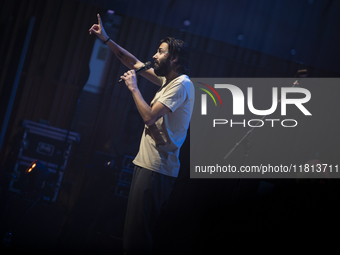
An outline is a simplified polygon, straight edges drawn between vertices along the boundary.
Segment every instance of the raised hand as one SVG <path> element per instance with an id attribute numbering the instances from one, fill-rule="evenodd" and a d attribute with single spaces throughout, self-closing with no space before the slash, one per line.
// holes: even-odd
<path id="1" fill-rule="evenodd" d="M 110 37 L 108 37 L 102 24 L 102 22 L 99 14 L 97 14 L 98 20 L 98 24 L 94 24 L 89 30 L 90 35 L 91 34 L 94 34 L 98 36 L 98 38 L 104 41 L 105 41 Z"/>

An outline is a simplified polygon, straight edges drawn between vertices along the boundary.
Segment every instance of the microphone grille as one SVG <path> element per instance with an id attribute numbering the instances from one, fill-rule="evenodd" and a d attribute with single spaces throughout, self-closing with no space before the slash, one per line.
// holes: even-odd
<path id="1" fill-rule="evenodd" d="M 145 68 L 148 69 L 151 67 L 151 62 L 149 61 L 148 60 L 145 64 Z"/>

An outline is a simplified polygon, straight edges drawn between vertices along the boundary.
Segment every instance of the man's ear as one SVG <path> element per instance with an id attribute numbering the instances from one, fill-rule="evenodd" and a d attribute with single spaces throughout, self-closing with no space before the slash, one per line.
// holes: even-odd
<path id="1" fill-rule="evenodd" d="M 175 63 L 178 61 L 178 56 L 174 56 L 176 57 L 172 57 L 170 61 L 170 62 L 174 64 Z"/>

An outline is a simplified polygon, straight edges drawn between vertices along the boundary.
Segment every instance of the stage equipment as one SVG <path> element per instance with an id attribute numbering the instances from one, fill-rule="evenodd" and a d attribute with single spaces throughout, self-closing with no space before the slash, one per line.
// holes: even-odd
<path id="1" fill-rule="evenodd" d="M 47 201 L 55 202 L 60 189 L 63 176 L 66 169 L 67 163 L 70 155 L 73 142 L 80 142 L 80 134 L 78 133 L 27 120 L 23 121 L 24 132 L 17 160 L 12 174 L 12 178 L 9 186 L 9 190 L 16 193 L 28 192 L 32 191 L 43 192 L 43 199 Z"/>
<path id="2" fill-rule="evenodd" d="M 128 198 L 133 175 L 134 165 L 132 162 L 134 158 L 134 157 L 127 155 L 125 155 L 122 165 L 122 169 L 121 169 L 119 178 L 115 191 L 115 195 L 126 198 Z"/>

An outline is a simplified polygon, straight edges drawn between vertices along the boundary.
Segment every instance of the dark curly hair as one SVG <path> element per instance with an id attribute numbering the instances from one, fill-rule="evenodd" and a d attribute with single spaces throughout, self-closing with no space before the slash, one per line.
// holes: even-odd
<path id="1" fill-rule="evenodd" d="M 163 39 L 162 38 L 161 43 L 163 43 L 163 42 L 168 44 L 168 48 L 169 54 L 170 59 L 178 57 L 178 60 L 176 64 L 175 71 L 176 71 L 181 74 L 187 74 L 188 72 L 189 56 L 189 52 L 187 44 L 181 40 L 177 38 L 171 37 L 167 37 Z"/>

